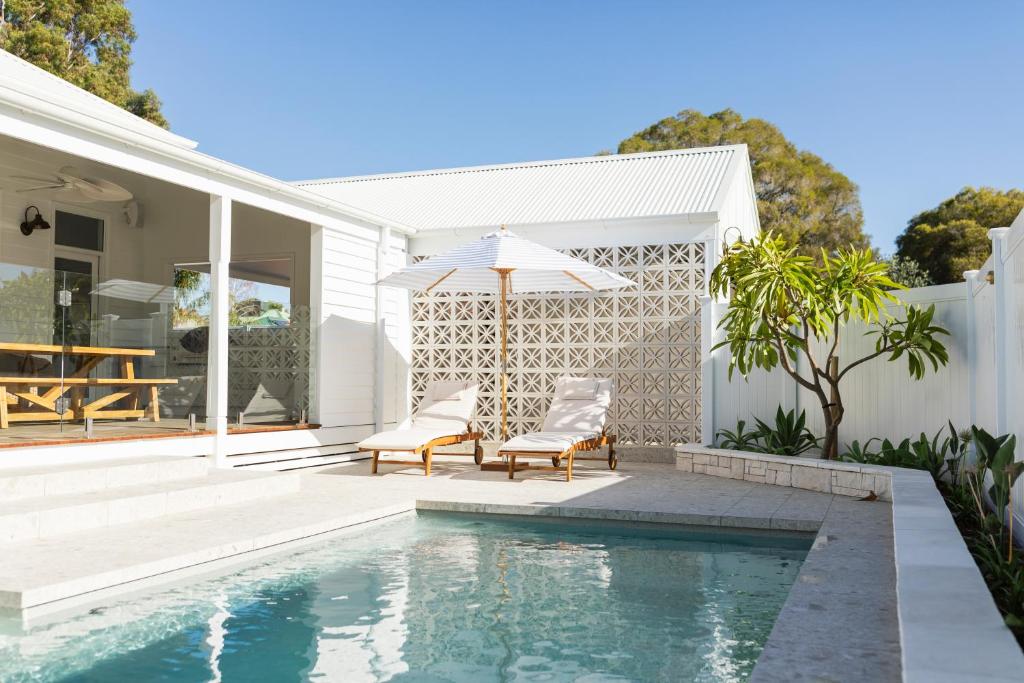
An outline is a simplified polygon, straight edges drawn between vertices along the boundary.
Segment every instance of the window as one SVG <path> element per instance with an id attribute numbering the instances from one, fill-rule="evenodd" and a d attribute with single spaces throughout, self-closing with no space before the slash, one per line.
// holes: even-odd
<path id="1" fill-rule="evenodd" d="M 55 215 L 54 237 L 56 245 L 95 251 L 103 251 L 104 227 L 104 220 L 58 210 Z"/>
<path id="2" fill-rule="evenodd" d="M 291 259 L 269 259 L 256 261 L 233 262 L 229 269 L 229 297 L 231 308 L 229 312 L 229 324 L 233 327 L 257 328 L 262 327 L 289 327 L 291 312 Z M 182 264 L 175 266 L 175 306 L 173 316 L 173 329 L 185 329 L 209 325 L 210 278 L 208 264 Z"/>

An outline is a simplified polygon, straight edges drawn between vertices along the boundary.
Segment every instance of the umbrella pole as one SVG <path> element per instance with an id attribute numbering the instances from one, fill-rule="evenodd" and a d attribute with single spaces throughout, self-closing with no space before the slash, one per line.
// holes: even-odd
<path id="1" fill-rule="evenodd" d="M 501 443 L 508 442 L 507 407 L 508 370 L 507 329 L 507 303 L 509 270 L 499 270 L 500 284 L 501 366 Z"/>

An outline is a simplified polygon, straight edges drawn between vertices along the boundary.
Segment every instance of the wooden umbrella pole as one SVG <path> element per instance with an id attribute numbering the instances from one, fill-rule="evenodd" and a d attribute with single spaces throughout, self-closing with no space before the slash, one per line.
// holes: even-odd
<path id="1" fill-rule="evenodd" d="M 499 271 L 500 283 L 501 347 L 501 439 L 503 443 L 508 441 L 507 408 L 508 371 L 507 329 L 508 285 L 509 271 L 503 269 Z"/>

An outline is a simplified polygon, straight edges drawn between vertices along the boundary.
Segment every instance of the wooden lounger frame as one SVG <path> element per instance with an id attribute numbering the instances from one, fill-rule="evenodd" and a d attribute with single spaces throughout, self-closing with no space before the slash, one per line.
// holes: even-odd
<path id="1" fill-rule="evenodd" d="M 360 448 L 358 452 L 372 451 L 371 474 L 378 474 L 378 464 L 382 462 L 388 464 L 394 464 L 418 467 L 425 469 L 425 476 L 430 476 L 433 455 L 470 455 L 474 458 L 474 462 L 479 465 L 483 459 L 483 450 L 479 442 L 483 436 L 483 432 L 475 431 L 471 428 L 467 433 L 460 435 L 455 435 L 440 437 L 427 442 L 413 449 L 380 449 Z M 435 453 L 434 448 L 463 443 L 468 441 L 475 441 L 473 453 L 461 453 L 453 452 Z M 420 457 L 420 461 L 410 460 L 380 460 L 381 450 L 389 452 L 408 452 Z"/>
<path id="2" fill-rule="evenodd" d="M 576 443 L 560 453 L 540 450 L 499 450 L 497 455 L 508 457 L 507 467 L 509 479 L 513 479 L 516 471 L 532 470 L 551 471 L 565 471 L 567 482 L 572 481 L 572 472 L 574 460 L 605 460 L 605 458 L 589 456 L 585 457 L 577 456 L 577 453 L 595 450 L 604 446 L 608 446 L 607 464 L 610 470 L 615 470 L 618 463 L 614 447 L 617 436 L 603 433 L 600 436 Z M 516 462 L 518 456 L 535 458 L 549 457 L 553 465 L 533 465 Z M 559 465 L 564 458 L 566 462 L 565 466 Z M 488 469 L 497 469 L 493 465 Z"/>

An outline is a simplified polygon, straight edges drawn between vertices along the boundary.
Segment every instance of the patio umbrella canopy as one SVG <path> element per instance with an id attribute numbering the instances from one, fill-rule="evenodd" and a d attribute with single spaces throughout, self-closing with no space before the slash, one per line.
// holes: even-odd
<path id="1" fill-rule="evenodd" d="M 438 291 L 495 293 L 499 295 L 501 318 L 501 435 L 503 441 L 508 440 L 507 417 L 508 358 L 507 339 L 507 296 L 512 293 L 567 292 L 588 292 L 623 288 L 635 284 L 627 278 L 517 236 L 503 228 L 488 234 L 480 239 L 403 268 L 380 280 L 379 284 L 423 291 L 427 293 Z"/>

